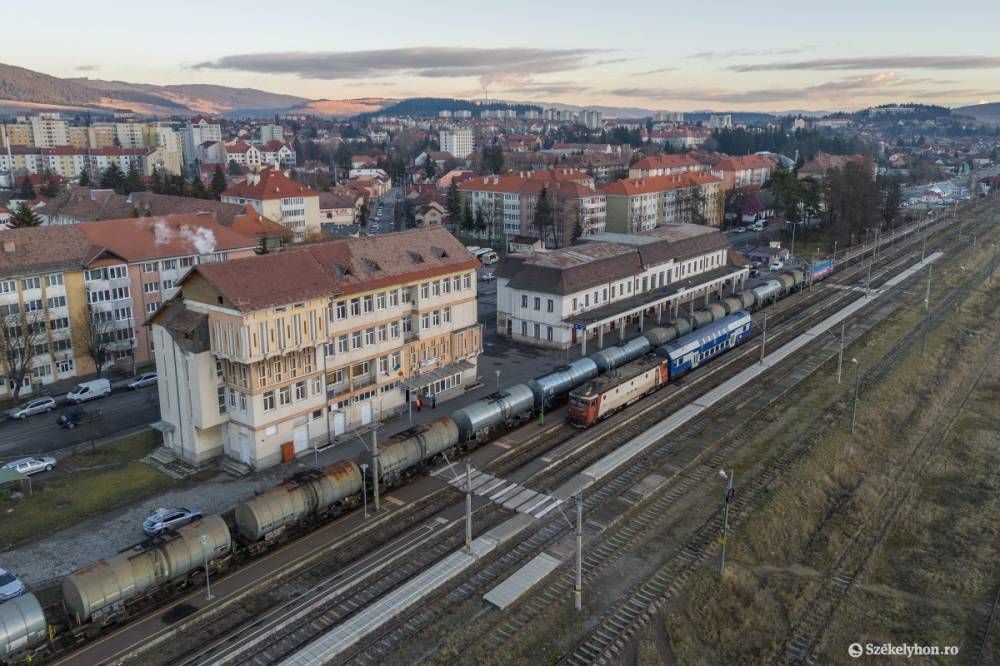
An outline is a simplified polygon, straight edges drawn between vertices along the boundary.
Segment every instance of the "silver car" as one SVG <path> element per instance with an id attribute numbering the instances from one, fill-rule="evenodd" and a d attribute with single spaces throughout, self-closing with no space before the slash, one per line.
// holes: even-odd
<path id="1" fill-rule="evenodd" d="M 30 415 L 51 412 L 57 405 L 55 400 L 51 397 L 45 397 L 32 400 L 8 411 L 9 416 L 12 418 L 23 419 Z"/>
<path id="2" fill-rule="evenodd" d="M 127 384 L 128 390 L 133 390 L 144 387 L 154 385 L 158 382 L 158 374 L 154 372 L 150 372 L 148 373 L 144 373 L 138 376 Z"/>
<path id="3" fill-rule="evenodd" d="M 54 457 L 44 456 L 42 457 L 31 457 L 14 460 L 3 465 L 3 468 L 17 471 L 25 475 L 32 475 L 44 471 L 49 471 L 53 469 L 57 462 Z"/>
<path id="4" fill-rule="evenodd" d="M 167 507 L 158 509 L 143 521 L 143 531 L 150 536 L 154 536 L 164 531 L 178 528 L 200 519 L 203 517 L 200 511 L 177 507 Z"/>
<path id="5" fill-rule="evenodd" d="M 0 567 L 0 601 L 6 601 L 22 594 L 25 590 L 25 585 L 17 577 Z"/>

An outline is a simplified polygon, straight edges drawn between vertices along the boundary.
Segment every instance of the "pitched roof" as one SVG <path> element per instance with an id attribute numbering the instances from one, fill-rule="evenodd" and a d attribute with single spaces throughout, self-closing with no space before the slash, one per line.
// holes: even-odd
<path id="1" fill-rule="evenodd" d="M 136 209 L 126 196 L 120 195 L 111 190 L 102 190 L 71 186 L 69 190 L 49 199 L 38 211 L 42 215 L 62 216 L 81 221 L 122 218 L 135 215 Z"/>
<path id="2" fill-rule="evenodd" d="M 472 270 L 481 264 L 447 231 L 438 227 L 385 234 L 375 237 L 345 238 L 308 245 L 275 253 L 231 261 L 200 265 L 182 280 L 182 284 L 198 273 L 240 310 L 246 312 L 297 302 L 305 299 L 363 291 L 461 270 Z M 280 274 L 281 280 L 268 279 Z"/>
<path id="3" fill-rule="evenodd" d="M 59 225 L 9 229 L 2 232 L 0 251 L 0 276 L 12 276 L 51 271 L 82 268 L 83 256 L 89 244 L 78 225 Z"/>
<path id="4" fill-rule="evenodd" d="M 222 196 L 238 197 L 253 200 L 271 200 L 289 197 L 306 197 L 317 196 L 317 192 L 289 178 L 278 168 L 268 168 L 252 176 L 246 181 L 233 186 L 223 192 Z"/>
<path id="5" fill-rule="evenodd" d="M 668 169 L 695 168 L 701 165 L 700 163 L 687 155 L 677 154 L 659 154 L 643 158 L 630 166 L 634 169 Z"/>
<path id="6" fill-rule="evenodd" d="M 279 151 L 282 147 L 287 147 L 287 144 L 281 140 L 275 139 L 263 144 L 258 145 L 259 150 L 263 152 L 275 152 Z"/>
<path id="7" fill-rule="evenodd" d="M 773 169 L 777 166 L 774 161 L 766 156 L 753 154 L 755 155 L 737 156 L 729 157 L 720 161 L 713 165 L 716 169 L 724 171 L 731 171 L 767 168 Z"/>
<path id="8" fill-rule="evenodd" d="M 96 248 L 109 250 L 127 262 L 137 262 L 169 257 L 202 254 L 256 247 L 256 241 L 218 223 L 214 213 L 203 212 L 153 217 L 129 218 L 89 222 L 78 226 L 89 243 Z M 93 260 L 100 252 L 92 252 L 88 257 Z"/>
<path id="9" fill-rule="evenodd" d="M 627 178 L 610 183 L 603 188 L 603 193 L 608 196 L 633 196 L 686 188 L 690 187 L 723 182 L 710 174 L 702 172 L 686 172 L 684 173 L 631 179 Z"/>

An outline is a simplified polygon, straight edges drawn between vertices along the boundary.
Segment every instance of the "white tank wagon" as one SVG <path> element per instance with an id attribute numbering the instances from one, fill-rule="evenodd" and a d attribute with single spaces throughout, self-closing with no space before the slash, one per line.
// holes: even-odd
<path id="1" fill-rule="evenodd" d="M 176 535 L 168 541 L 148 547 L 140 547 L 134 551 L 94 564 L 63 578 L 62 593 L 67 612 L 77 625 L 90 621 L 105 622 L 127 614 L 129 606 L 164 588 L 184 585 L 191 574 L 230 554 L 232 542 L 228 526 L 220 516 L 212 515 L 178 529 Z"/>
<path id="2" fill-rule="evenodd" d="M 306 519 L 323 514 L 332 506 L 359 493 L 363 489 L 360 469 L 353 461 L 345 460 L 326 467 L 318 472 L 318 477 L 305 481 L 295 481 L 284 484 L 237 505 L 235 509 L 235 520 L 240 536 L 251 542 L 274 538 L 282 534 L 288 526 L 296 524 Z"/>
<path id="3" fill-rule="evenodd" d="M 462 443 L 486 438 L 497 429 L 510 425 L 520 418 L 531 415 L 536 399 L 533 389 L 524 384 L 518 384 L 453 412 L 452 417 L 458 429 L 459 439 Z M 591 359 L 583 359 L 592 365 Z"/>
<path id="4" fill-rule="evenodd" d="M 27 593 L 0 604 L 0 663 L 27 654 L 30 650 L 45 642 L 48 636 L 48 627 L 44 612 L 35 594 Z"/>

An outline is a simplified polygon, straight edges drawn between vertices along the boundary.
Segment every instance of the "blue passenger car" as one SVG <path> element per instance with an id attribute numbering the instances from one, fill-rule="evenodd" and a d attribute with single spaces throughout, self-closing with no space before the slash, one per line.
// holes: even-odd
<path id="1" fill-rule="evenodd" d="M 672 381 L 727 350 L 738 345 L 750 337 L 752 320 L 749 312 L 741 310 L 679 339 L 658 348 L 656 354 L 669 359 L 669 374 Z"/>

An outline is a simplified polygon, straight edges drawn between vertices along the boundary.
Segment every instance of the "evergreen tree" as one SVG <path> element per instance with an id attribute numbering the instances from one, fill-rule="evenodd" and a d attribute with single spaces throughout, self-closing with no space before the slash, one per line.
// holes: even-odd
<path id="1" fill-rule="evenodd" d="M 28 200 L 36 198 L 36 193 L 33 185 L 28 175 L 25 175 L 23 179 L 19 193 L 18 198 Z"/>
<path id="2" fill-rule="evenodd" d="M 366 228 L 368 223 L 369 211 L 367 203 L 363 203 L 359 210 L 358 223 L 361 228 Z"/>
<path id="3" fill-rule="evenodd" d="M 102 175 L 100 181 L 101 187 L 105 189 L 113 189 L 115 192 L 122 193 L 124 189 L 126 177 L 116 162 L 112 162 Z"/>
<path id="4" fill-rule="evenodd" d="M 9 219 L 8 225 L 13 228 L 37 227 L 42 223 L 35 211 L 22 202 L 21 202 Z"/>
<path id="5" fill-rule="evenodd" d="M 192 197 L 205 199 L 212 198 L 212 196 L 205 187 L 198 172 L 196 172 L 191 184 L 191 191 L 190 193 Z"/>
<path id="6" fill-rule="evenodd" d="M 472 211 L 470 202 L 467 198 L 463 206 L 461 218 L 459 226 L 463 231 L 470 232 L 475 229 L 475 218 Z"/>
<path id="7" fill-rule="evenodd" d="M 151 192 L 158 194 L 163 194 L 164 192 L 163 174 L 158 167 L 154 166 L 151 176 Z"/>
<path id="8" fill-rule="evenodd" d="M 539 195 L 534 212 L 534 224 L 539 230 L 540 236 L 545 243 L 546 233 L 546 229 L 551 229 L 552 239 L 552 247 L 558 247 L 558 241 L 555 230 L 555 221 L 547 192 L 547 188 L 543 187 Z"/>
<path id="9" fill-rule="evenodd" d="M 143 190 L 142 180 L 136 163 L 132 162 L 130 165 L 120 193 L 127 194 Z"/>
<path id="10" fill-rule="evenodd" d="M 446 206 L 449 220 L 453 225 L 458 226 L 462 210 L 461 199 L 455 179 L 452 178 L 447 194 Z"/>
<path id="11" fill-rule="evenodd" d="M 78 180 L 78 184 L 83 187 L 89 186 L 91 184 L 89 170 L 85 168 L 80 174 Z"/>
<path id="12" fill-rule="evenodd" d="M 164 193 L 180 196 L 187 196 L 187 183 L 182 175 L 172 175 L 168 177 L 167 191 Z"/>
<path id="13" fill-rule="evenodd" d="M 237 176 L 241 174 L 240 166 L 233 160 L 229 160 L 227 168 L 229 175 Z"/>
<path id="14" fill-rule="evenodd" d="M 227 189 L 227 184 L 225 175 L 220 165 L 216 165 L 215 171 L 212 178 L 211 185 L 211 191 L 215 198 L 221 198 L 221 193 Z"/>

